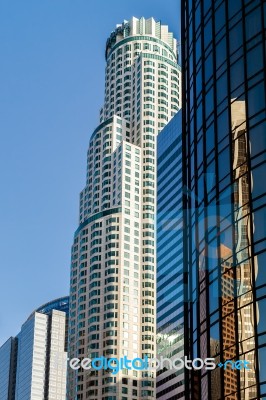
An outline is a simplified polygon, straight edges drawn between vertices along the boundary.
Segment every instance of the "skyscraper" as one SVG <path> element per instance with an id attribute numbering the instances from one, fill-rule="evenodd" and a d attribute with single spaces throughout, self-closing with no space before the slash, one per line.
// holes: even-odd
<path id="1" fill-rule="evenodd" d="M 180 69 L 177 64 L 176 41 L 166 27 L 153 19 L 133 18 L 128 22 L 118 25 L 106 42 L 105 102 L 100 114 L 100 124 L 91 135 L 88 153 L 86 186 L 80 195 L 80 211 L 79 226 L 76 232 L 72 249 L 69 344 L 69 357 L 96 359 L 100 356 L 122 358 L 126 356 L 130 359 L 147 357 L 152 358 L 156 356 L 156 259 L 155 236 L 156 190 L 156 136 L 180 107 Z M 73 370 L 69 368 L 68 398 L 98 400 L 155 399 L 155 372 L 124 369 L 114 376 L 109 370 Z"/>
<path id="2" fill-rule="evenodd" d="M 182 201 L 183 197 L 182 150 L 182 114 L 180 110 L 166 126 L 158 136 L 157 149 L 157 243 L 157 350 L 158 358 L 163 357 L 173 360 L 184 356 L 184 287 L 183 242 L 183 206 Z M 157 372 L 157 391 L 156 398 L 163 400 L 175 400 L 185 398 L 184 369 L 176 370 L 172 368 L 166 363 L 163 369 Z"/>
<path id="3" fill-rule="evenodd" d="M 266 171 L 265 156 L 266 152 L 265 51 L 266 5 L 264 1 L 237 0 L 233 1 L 191 1 L 183 0 L 182 5 L 183 136 L 184 150 L 184 183 L 188 194 L 184 196 L 185 248 L 185 261 L 188 266 L 188 292 L 186 352 L 191 358 L 214 356 L 222 365 L 227 361 L 247 360 L 249 366 L 240 370 L 224 366 L 211 372 L 203 370 L 187 372 L 187 391 L 189 399 L 260 399 L 266 396 L 265 380 L 266 326 L 265 305 L 266 283 L 265 266 L 266 256 L 265 247 L 266 187 L 263 181 Z"/>
<path id="4" fill-rule="evenodd" d="M 0 400 L 14 400 L 15 398 L 16 372 L 17 348 L 17 338 L 11 337 L 0 347 Z"/>
<path id="5" fill-rule="evenodd" d="M 66 392 L 67 352 L 66 353 L 67 341 L 68 317 L 69 297 L 64 297 L 52 301 L 43 305 L 33 312 L 22 326 L 21 330 L 15 338 L 10 338 L 0 349 L 0 400 L 65 400 Z"/>

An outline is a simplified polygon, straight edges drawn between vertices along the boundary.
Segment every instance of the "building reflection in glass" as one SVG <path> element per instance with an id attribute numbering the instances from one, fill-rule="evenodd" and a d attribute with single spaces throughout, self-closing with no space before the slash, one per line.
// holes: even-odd
<path id="1" fill-rule="evenodd" d="M 253 176 L 249 166 L 251 145 L 248 140 L 246 127 L 245 102 L 232 100 L 231 107 L 231 120 L 232 142 L 230 147 L 232 156 L 228 157 L 229 163 L 223 166 L 231 171 L 232 184 L 217 201 L 216 205 L 211 204 L 201 212 L 201 208 L 189 209 L 192 221 L 197 214 L 198 220 L 192 233 L 195 248 L 194 257 L 198 257 L 198 276 L 196 269 L 192 270 L 191 291 L 192 306 L 191 308 L 193 332 L 192 337 L 194 341 L 191 353 L 194 357 L 205 358 L 209 356 L 214 357 L 217 364 L 221 362 L 243 360 L 248 362 L 248 369 L 244 368 L 240 370 L 233 369 L 230 364 L 225 368 L 218 368 L 211 372 L 201 371 L 192 371 L 191 376 L 191 384 L 193 388 L 193 399 L 208 398 L 210 392 L 212 400 L 226 399 L 231 400 L 237 399 L 250 400 L 259 398 L 257 389 L 256 326 L 259 322 L 260 311 L 259 306 L 254 297 L 255 285 L 258 273 L 258 264 L 257 257 L 252 255 L 252 239 L 256 228 L 255 219 L 251 209 L 250 196 L 253 190 Z M 204 183 L 211 192 L 210 177 L 207 176 Z"/>
<path id="2" fill-rule="evenodd" d="M 185 378 L 187 399 L 235 399 L 256 400 L 266 397 L 266 224 L 266 77 L 265 31 L 266 27 L 266 3 L 262 0 L 212 0 L 181 1 L 182 34 L 182 60 L 183 92 L 182 103 L 184 158 L 184 184 L 187 188 L 187 193 L 184 197 L 185 249 L 185 262 L 188 266 L 188 310 L 184 325 L 190 335 L 185 336 L 185 352 L 191 357 L 203 357 L 212 355 L 222 363 L 228 359 L 250 361 L 249 368 L 235 371 L 220 368 L 208 373 L 203 371 L 187 373 Z"/>

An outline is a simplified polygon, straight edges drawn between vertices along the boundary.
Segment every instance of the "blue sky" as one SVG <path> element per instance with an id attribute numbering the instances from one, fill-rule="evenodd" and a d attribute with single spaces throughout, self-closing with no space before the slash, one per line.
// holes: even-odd
<path id="1" fill-rule="evenodd" d="M 98 123 L 99 111 L 103 101 L 105 60 L 104 55 L 105 41 L 117 23 L 134 16 L 154 17 L 168 25 L 179 39 L 179 0 L 111 0 L 23 0 L 1 0 L 0 5 L 0 131 L 1 138 L 0 155 L 0 227 L 0 346 L 9 336 L 18 334 L 21 325 L 32 311 L 41 304 L 69 293 L 69 281 L 70 253 L 73 235 L 78 223 L 78 205 L 79 191 L 84 187 L 86 170 L 86 152 L 90 135 Z"/>

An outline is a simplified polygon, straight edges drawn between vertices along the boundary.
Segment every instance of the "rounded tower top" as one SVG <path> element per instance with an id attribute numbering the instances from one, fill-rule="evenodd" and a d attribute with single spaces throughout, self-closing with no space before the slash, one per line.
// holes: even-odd
<path id="1" fill-rule="evenodd" d="M 123 20 L 125 21 L 121 24 L 118 24 L 107 40 L 106 45 L 105 57 L 107 58 L 112 48 L 118 43 L 122 40 L 128 37 L 133 36 L 139 35 L 152 36 L 156 38 L 161 40 L 170 47 L 170 48 L 174 53 L 176 57 L 177 53 L 177 43 L 171 31 L 170 33 L 167 25 L 162 25 L 160 21 L 157 21 L 153 18 L 145 19 L 143 16 L 139 19 L 133 16 L 130 21 Z"/>
<path id="2" fill-rule="evenodd" d="M 49 315 L 50 313 L 51 315 L 52 310 L 56 310 L 65 312 L 68 316 L 69 312 L 69 296 L 63 296 L 65 297 L 58 298 L 49 302 L 46 303 L 39 307 L 31 313 L 31 314 L 28 319 L 30 319 L 35 312 L 36 312 Z"/>

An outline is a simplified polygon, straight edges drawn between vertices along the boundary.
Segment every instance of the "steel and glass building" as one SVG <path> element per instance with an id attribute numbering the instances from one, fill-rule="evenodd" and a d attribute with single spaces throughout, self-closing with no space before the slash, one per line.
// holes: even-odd
<path id="1" fill-rule="evenodd" d="M 180 110 L 166 126 L 158 136 L 157 145 L 157 358 L 163 357 L 173 360 L 184 357 L 184 275 L 183 252 L 183 204 L 182 143 L 182 114 Z M 156 399 L 171 400 L 183 399 L 185 394 L 184 369 L 176 370 L 171 368 L 169 364 L 165 363 L 163 368 L 157 372 L 157 388 Z"/>
<path id="2" fill-rule="evenodd" d="M 213 357 L 223 365 L 225 361 L 247 360 L 249 369 L 240 370 L 222 367 L 208 373 L 204 370 L 187 372 L 186 377 L 188 399 L 260 399 L 266 397 L 266 370 L 265 366 L 266 346 L 266 276 L 265 272 L 266 258 L 266 187 L 264 181 L 266 174 L 266 152 L 265 51 L 266 3 L 261 0 L 236 0 L 232 1 L 218 0 L 183 0 L 182 5 L 182 42 L 183 108 L 184 184 L 188 190 L 184 196 L 185 250 L 185 262 L 188 266 L 188 283 L 185 325 L 185 350 L 191 359 Z"/>
<path id="3" fill-rule="evenodd" d="M 17 351 L 17 338 L 11 337 L 0 347 L 0 400 L 14 400 L 15 393 L 16 377 L 16 372 L 15 374 L 16 369 Z"/>
<path id="4" fill-rule="evenodd" d="M 133 18 L 117 26 L 108 39 L 106 45 L 105 96 L 104 105 L 100 114 L 100 124 L 91 135 L 87 157 L 87 176 L 86 185 L 80 196 L 80 209 L 79 226 L 75 234 L 72 252 L 70 307 L 69 358 L 94 358 L 102 357 L 110 358 L 154 358 L 156 354 L 156 259 L 155 232 L 156 194 L 156 136 L 179 109 L 181 104 L 180 77 L 180 68 L 177 63 L 176 41 L 168 27 L 153 19 Z M 155 399 L 155 372 L 124 369 L 114 376 L 110 370 L 70 370 L 68 376 L 68 400 L 78 399 L 105 400 L 124 400 Z"/>
<path id="5" fill-rule="evenodd" d="M 14 338 L 10 338 L 0 349 L 0 400 L 65 400 L 66 396 L 67 351 L 68 314 L 69 304 L 69 297 L 63 297 L 50 302 L 43 305 L 33 312 L 22 326 L 18 335 Z"/>

